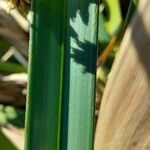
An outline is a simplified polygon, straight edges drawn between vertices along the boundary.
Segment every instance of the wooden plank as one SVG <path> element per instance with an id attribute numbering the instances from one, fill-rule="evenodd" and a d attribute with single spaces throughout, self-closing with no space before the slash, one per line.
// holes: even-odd
<path id="1" fill-rule="evenodd" d="M 99 117 L 97 125 L 95 137 L 94 150 L 134 150 L 132 149 L 141 150 L 150 150 L 150 27 L 149 29 L 150 21 L 150 16 L 149 18 L 150 10 L 150 0 L 140 0 L 139 7 L 137 12 L 132 23 L 127 30 L 124 38 L 122 44 L 121 49 L 116 59 L 111 72 L 109 76 L 108 80 L 102 101 Z"/>

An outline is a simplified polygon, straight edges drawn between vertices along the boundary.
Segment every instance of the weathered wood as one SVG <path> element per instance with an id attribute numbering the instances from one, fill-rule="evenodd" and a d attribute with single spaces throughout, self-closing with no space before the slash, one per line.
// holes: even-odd
<path id="1" fill-rule="evenodd" d="M 113 66 L 112 71 L 109 76 L 108 80 L 102 101 L 96 132 L 95 139 L 94 150 L 134 150 L 132 149 L 141 150 L 150 150 L 150 45 L 150 27 L 149 29 L 150 21 L 149 15 L 150 13 L 150 0 L 141 0 L 139 6 L 138 10 L 132 23 L 129 27 L 126 33 L 122 44 L 121 49 Z"/>
<path id="2" fill-rule="evenodd" d="M 26 113 L 26 121 L 25 144 L 25 150 L 60 150 L 60 135 L 61 113 L 62 91 L 63 69 L 64 45 L 64 26 L 63 13 L 64 15 L 63 6 L 63 0 L 32 0 L 32 10 L 33 14 L 32 17 L 30 34 L 29 59 L 29 78 Z"/>

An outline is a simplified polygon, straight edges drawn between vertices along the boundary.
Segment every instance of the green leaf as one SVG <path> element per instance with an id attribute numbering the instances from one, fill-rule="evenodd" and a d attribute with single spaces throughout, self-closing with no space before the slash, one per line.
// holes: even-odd
<path id="1" fill-rule="evenodd" d="M 51 1 L 47 0 L 43 1 L 39 0 L 33 0 L 32 8 L 33 12 L 33 21 L 31 25 L 30 50 L 29 69 L 29 78 L 28 91 L 27 104 L 26 127 L 26 139 L 25 150 L 34 150 L 32 149 L 41 150 L 57 150 L 61 149 L 70 150 L 91 150 L 93 146 L 94 113 L 95 78 L 97 45 L 97 39 L 98 1 L 89 0 L 67 1 L 53 0 Z M 63 107 L 62 124 L 61 123 L 61 99 L 63 98 Z M 60 148 L 60 128 L 62 125 L 61 144 Z M 65 42 L 64 47 L 64 52 L 63 49 L 63 42 Z M 63 89 L 63 97 L 62 96 L 62 87 Z M 62 73 L 64 73 L 64 77 L 63 79 Z M 66 11 L 64 14 L 63 10 Z M 63 63 L 63 58 L 65 62 Z"/>
<path id="2" fill-rule="evenodd" d="M 17 150 L 17 149 L 7 138 L 0 130 L 0 149 L 5 150 Z"/>
<path id="3" fill-rule="evenodd" d="M 6 42 L 2 40 L 0 40 L 0 58 L 9 50 L 10 44 L 9 44 Z"/>
<path id="4" fill-rule="evenodd" d="M 107 14 L 108 15 L 107 18 L 108 18 L 106 22 L 106 28 L 108 32 L 110 35 L 111 36 L 119 32 L 117 31 L 121 29 L 120 28 L 122 21 L 122 17 L 121 13 L 120 4 L 119 0 L 105 0 L 106 4 L 106 8 Z"/>
<path id="5" fill-rule="evenodd" d="M 16 73 L 27 72 L 27 69 L 21 65 L 15 63 L 9 62 L 1 62 L 0 60 L 0 71 L 6 73 Z"/>
<path id="6" fill-rule="evenodd" d="M 29 80 L 28 89 L 27 104 L 26 127 L 26 139 L 25 150 L 59 150 L 60 132 L 61 101 L 62 85 L 63 56 L 63 34 L 62 36 L 63 30 L 63 0 L 33 0 L 32 2 L 33 20 L 31 26 L 30 46 L 29 71 Z"/>
<path id="7" fill-rule="evenodd" d="M 110 40 L 110 38 L 106 30 L 105 24 L 105 20 L 103 15 L 100 11 L 99 13 L 99 19 L 98 34 L 98 41 L 99 43 L 98 52 L 102 52 L 102 50 L 106 47 Z"/>
<path id="8" fill-rule="evenodd" d="M 64 62 L 64 74 L 63 97 L 63 105 L 62 128 L 62 139 L 61 150 L 92 150 L 93 145 L 94 123 L 94 109 L 95 81 L 97 45 L 97 35 L 98 13 L 98 1 L 92 0 L 66 0 L 66 11 L 67 9 L 66 16 L 66 42 Z"/>

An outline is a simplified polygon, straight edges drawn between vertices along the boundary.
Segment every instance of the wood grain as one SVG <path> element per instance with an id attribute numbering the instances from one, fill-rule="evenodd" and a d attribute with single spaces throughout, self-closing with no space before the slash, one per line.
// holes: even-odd
<path id="1" fill-rule="evenodd" d="M 109 77 L 104 94 L 102 101 L 101 108 L 97 125 L 95 137 L 94 150 L 150 150 L 150 45 L 150 27 L 149 29 L 150 19 L 149 15 L 150 13 L 150 0 L 141 0 L 139 4 L 138 10 L 131 24 L 127 30 L 121 46 L 121 49 L 116 59 Z"/>

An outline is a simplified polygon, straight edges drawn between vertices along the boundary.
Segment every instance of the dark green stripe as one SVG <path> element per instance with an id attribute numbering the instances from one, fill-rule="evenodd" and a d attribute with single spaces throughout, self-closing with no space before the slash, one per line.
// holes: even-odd
<path id="1" fill-rule="evenodd" d="M 29 73 L 28 93 L 27 102 L 26 128 L 26 139 L 25 150 L 59 150 L 60 126 L 61 90 L 62 86 L 62 69 L 63 63 L 62 65 L 63 53 L 62 46 L 63 38 L 62 34 L 63 26 L 63 4 L 62 0 L 33 0 L 32 4 L 33 16 L 33 20 L 31 25 L 30 48 Z"/>

